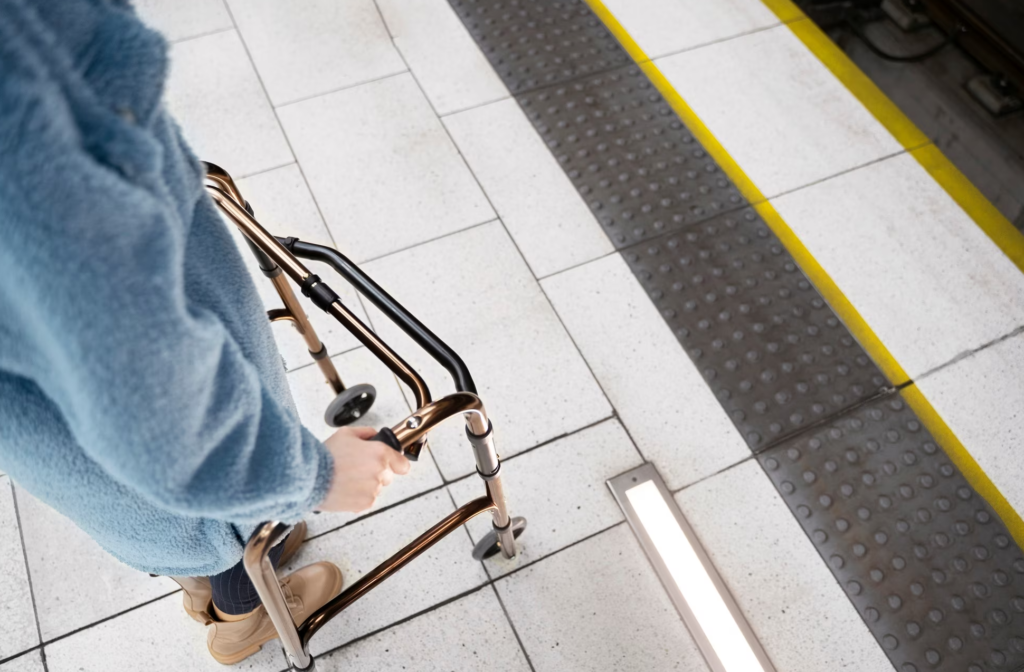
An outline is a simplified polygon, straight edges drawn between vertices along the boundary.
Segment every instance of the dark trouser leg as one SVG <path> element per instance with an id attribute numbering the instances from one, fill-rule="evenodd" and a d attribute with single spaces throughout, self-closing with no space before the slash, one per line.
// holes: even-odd
<path id="1" fill-rule="evenodd" d="M 236 565 L 222 573 L 209 577 L 211 586 L 214 605 L 222 612 L 229 615 L 240 615 L 249 613 L 261 605 L 261 601 L 243 566 L 243 561 L 239 561 Z M 284 546 L 284 540 L 271 549 L 269 556 L 276 570 Z"/>

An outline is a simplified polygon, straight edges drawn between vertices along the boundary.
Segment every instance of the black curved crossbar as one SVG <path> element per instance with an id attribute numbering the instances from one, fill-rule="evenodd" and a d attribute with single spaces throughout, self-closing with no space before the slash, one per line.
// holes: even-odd
<path id="1" fill-rule="evenodd" d="M 477 394 L 476 387 L 468 368 L 459 355 L 431 331 L 350 260 L 333 248 L 301 241 L 293 237 L 278 237 L 279 241 L 297 257 L 326 263 L 341 275 L 445 368 L 453 378 L 458 391 Z"/>

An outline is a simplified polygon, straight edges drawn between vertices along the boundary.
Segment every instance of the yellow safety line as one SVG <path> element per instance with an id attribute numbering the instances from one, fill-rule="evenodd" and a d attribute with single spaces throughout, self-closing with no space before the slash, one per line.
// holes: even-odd
<path id="1" fill-rule="evenodd" d="M 1019 546 L 1024 548 L 1024 520 L 994 484 L 923 394 L 915 383 L 901 390 L 901 394 L 931 434 L 972 486 L 988 503 L 1000 518 Z"/>
<path id="2" fill-rule="evenodd" d="M 941 153 L 917 127 L 789 0 L 762 0 L 859 99 L 1010 258 L 1024 272 L 1024 238 Z M 901 385 L 911 381 L 908 375 L 852 304 L 757 187 L 604 4 L 601 0 L 585 1 L 645 73 L 670 105 L 780 240 L 808 278 L 883 372 L 894 384 Z M 904 398 L 975 490 L 991 505 L 1020 546 L 1024 549 L 1024 520 L 1013 508 L 915 385 L 909 385 L 900 392 Z"/>
<path id="3" fill-rule="evenodd" d="M 762 0 L 822 64 L 837 78 L 919 163 L 923 168 L 953 199 L 1012 262 L 1024 273 L 1024 235 L 1007 220 L 930 140 L 859 68 L 854 62 L 797 7 L 787 0 Z M 901 391 L 904 397 L 931 433 L 974 488 L 994 509 L 1020 546 L 1024 548 L 1024 520 L 1003 495 L 925 397 L 915 384 Z M 869 345 L 861 341 L 871 356 L 878 358 Z M 829 296 L 819 285 L 819 290 L 832 302 Z"/>
<path id="4" fill-rule="evenodd" d="M 1024 235 L 1011 224 L 943 154 L 930 140 L 849 58 L 839 47 L 796 7 L 786 0 L 762 0 L 781 20 L 785 21 L 792 32 L 837 78 L 947 192 L 1019 269 L 1024 273 Z M 799 12 L 802 20 L 792 21 L 794 11 Z"/>
<path id="5" fill-rule="evenodd" d="M 946 191 L 1018 268 L 1024 271 L 1024 236 L 999 211 L 945 156 L 933 143 L 910 152 L 939 185 L 943 187 Z"/>

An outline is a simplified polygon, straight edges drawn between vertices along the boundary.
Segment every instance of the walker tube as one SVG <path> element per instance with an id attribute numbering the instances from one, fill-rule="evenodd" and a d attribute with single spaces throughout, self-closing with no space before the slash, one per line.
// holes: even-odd
<path id="1" fill-rule="evenodd" d="M 414 391 L 418 410 L 391 429 L 384 428 L 375 438 L 409 454 L 417 455 L 431 429 L 452 416 L 462 414 L 476 457 L 478 473 L 487 482 L 486 495 L 463 505 L 309 616 L 299 627 L 295 626 L 268 555 L 273 545 L 282 538 L 288 527 L 276 521 L 263 524 L 246 545 L 243 564 L 260 596 L 295 669 L 311 670 L 314 662 L 308 652 L 309 640 L 323 625 L 355 601 L 473 517 L 490 510 L 502 552 L 509 558 L 516 554 L 515 536 L 500 480 L 500 461 L 493 445 L 492 428 L 469 371 L 462 358 L 348 259 L 331 248 L 302 242 L 293 238 L 277 239 L 257 222 L 228 173 L 208 163 L 209 192 L 219 207 L 236 223 L 253 247 L 264 254 L 256 256 L 277 266 L 290 277 L 317 306 L 334 316 Z M 298 261 L 297 256 L 326 263 L 346 279 L 420 345 L 453 376 L 459 391 L 433 402 L 424 379 L 340 302 L 336 294 Z M 295 317 L 293 312 L 278 318 Z"/>
<path id="2" fill-rule="evenodd" d="M 495 508 L 495 504 L 488 495 L 468 502 L 443 519 L 398 552 L 373 569 L 307 618 L 298 628 L 298 634 L 304 651 L 308 649 L 309 642 L 316 632 L 330 620 L 368 592 L 452 532 L 476 516 Z"/>
<path id="3" fill-rule="evenodd" d="M 305 670 L 311 668 L 312 661 L 295 625 L 269 555 L 270 551 L 277 541 L 283 538 L 288 526 L 274 521 L 263 524 L 247 543 L 243 558 L 244 567 L 265 608 L 294 667 Z"/>
<path id="4" fill-rule="evenodd" d="M 227 193 L 217 186 L 208 186 L 207 190 L 221 210 L 233 220 L 245 236 L 268 255 L 290 278 L 304 288 L 315 276 L 252 216 Z M 418 407 L 431 402 L 430 391 L 422 377 L 360 320 L 338 300 L 323 308 L 336 318 L 394 372 L 404 382 L 414 391 Z M 315 278 L 313 288 L 324 283 Z"/>
<path id="5" fill-rule="evenodd" d="M 495 509 L 495 504 L 488 495 L 468 502 L 443 519 L 392 556 L 380 564 L 312 614 L 298 627 L 294 622 L 268 555 L 274 544 L 284 536 L 289 526 L 276 522 L 267 522 L 253 535 L 245 549 L 244 566 L 273 623 L 293 667 L 300 670 L 313 669 L 313 660 L 308 651 L 311 638 L 330 620 L 367 593 L 445 537 L 476 516 Z"/>
<path id="6" fill-rule="evenodd" d="M 279 241 L 297 257 L 326 263 L 342 276 L 445 368 L 452 376 L 459 391 L 476 393 L 476 388 L 468 368 L 459 355 L 390 295 L 350 260 L 339 252 L 329 247 L 301 241 L 296 238 L 279 238 Z"/>

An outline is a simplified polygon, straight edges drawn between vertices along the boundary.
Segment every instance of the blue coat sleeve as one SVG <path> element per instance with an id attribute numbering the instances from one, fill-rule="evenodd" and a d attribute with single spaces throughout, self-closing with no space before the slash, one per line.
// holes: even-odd
<path id="1" fill-rule="evenodd" d="M 69 110 L 61 87 L 32 71 L 31 62 L 0 60 L 0 172 L 0 290 L 14 314 L 0 316 L 24 345 L 19 374 L 29 377 L 58 405 L 71 432 L 86 454 L 117 480 L 161 507 L 181 514 L 247 524 L 269 519 L 295 519 L 318 504 L 329 486 L 334 464 L 325 447 L 301 426 L 293 410 L 270 391 L 218 315 L 187 301 L 184 258 L 192 210 L 183 213 L 166 191 L 141 184 L 95 156 L 82 125 L 115 123 L 100 116 L 84 120 Z M 160 157 L 161 144 L 140 129 L 136 135 L 111 142 L 147 143 L 150 157 Z"/>

